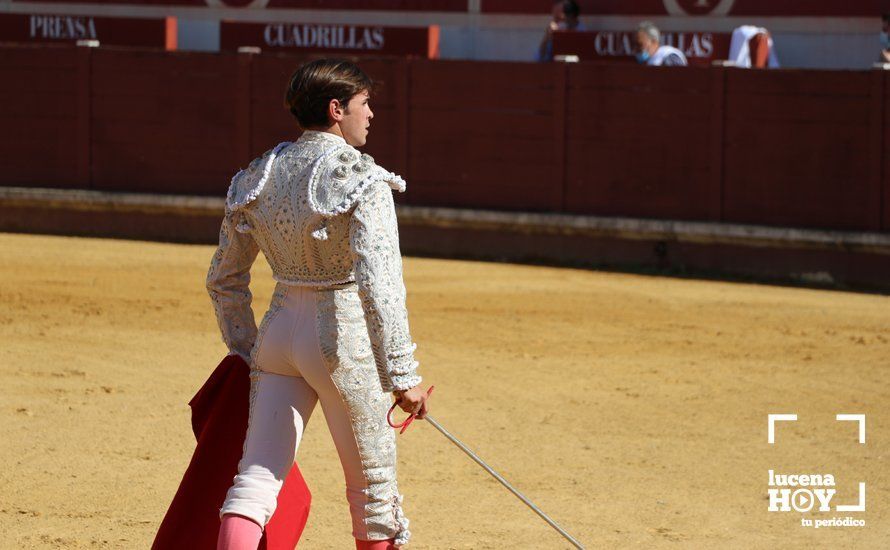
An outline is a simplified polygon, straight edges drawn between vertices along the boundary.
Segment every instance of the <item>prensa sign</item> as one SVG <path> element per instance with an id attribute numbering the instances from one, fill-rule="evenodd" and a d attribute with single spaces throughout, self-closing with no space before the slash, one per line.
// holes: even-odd
<path id="1" fill-rule="evenodd" d="M 97 40 L 103 45 L 161 48 L 174 51 L 177 47 L 177 32 L 176 19 L 172 17 L 150 19 L 99 17 L 72 15 L 34 14 L 1 14 L 0 19 L 0 42 L 35 43 L 74 43 L 79 40 Z"/>
<path id="2" fill-rule="evenodd" d="M 386 55 L 415 56 L 433 59 L 439 56 L 439 27 L 392 27 L 337 24 L 295 23 L 246 23 L 223 21 L 220 26 L 220 49 L 225 50 L 235 50 L 244 46 L 258 47 L 263 50 L 333 53 L 352 55 Z"/>

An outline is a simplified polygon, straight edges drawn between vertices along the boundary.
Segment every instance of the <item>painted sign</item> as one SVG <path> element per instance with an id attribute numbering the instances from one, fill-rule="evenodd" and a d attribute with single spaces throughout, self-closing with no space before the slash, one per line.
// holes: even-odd
<path id="1" fill-rule="evenodd" d="M 582 61 L 603 60 L 626 62 L 633 62 L 636 54 L 636 31 L 606 31 L 583 32 L 559 31 L 553 34 L 553 50 L 555 55 L 577 55 Z M 690 65 L 710 65 L 712 61 L 728 58 L 731 34 L 727 33 L 697 32 L 666 32 L 662 34 L 661 44 L 673 46 L 684 52 Z"/>
<path id="2" fill-rule="evenodd" d="M 360 10 L 422 12 L 466 12 L 468 8 L 468 0 L 339 0 L 335 2 L 328 0 L 113 0 L 101 2 L 94 0 L 13 0 L 14 3 L 36 2 L 43 3 L 97 4 L 112 5 L 169 6 L 185 6 L 196 7 L 203 6 L 215 8 L 236 8 L 259 9 L 266 8 L 332 10 L 342 11 L 347 10 Z"/>
<path id="3" fill-rule="evenodd" d="M 0 42 L 53 43 L 74 43 L 79 40 L 98 40 L 101 45 L 129 46 L 159 48 L 174 51 L 177 47 L 177 32 L 176 19 L 172 17 L 160 19 L 118 18 L 69 15 L 37 14 L 0 14 Z"/>
<path id="4" fill-rule="evenodd" d="M 350 55 L 383 55 L 416 56 L 433 59 L 439 56 L 439 27 L 395 27 L 307 23 L 248 23 L 223 21 L 220 26 L 220 49 L 233 50 L 245 46 L 254 46 L 263 50 L 336 53 Z"/>

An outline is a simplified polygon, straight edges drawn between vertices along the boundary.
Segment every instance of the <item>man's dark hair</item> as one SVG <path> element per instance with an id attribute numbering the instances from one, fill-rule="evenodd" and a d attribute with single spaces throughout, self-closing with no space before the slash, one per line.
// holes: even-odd
<path id="1" fill-rule="evenodd" d="M 573 18 L 577 18 L 580 14 L 580 8 L 578 4 L 575 0 L 562 0 L 562 10 L 566 17 Z"/>
<path id="2" fill-rule="evenodd" d="M 890 13 L 886 12 L 882 14 L 882 21 L 885 23 L 890 23 Z"/>
<path id="3" fill-rule="evenodd" d="M 332 99 L 337 99 L 345 109 L 352 97 L 363 91 L 371 91 L 373 82 L 359 67 L 349 61 L 337 59 L 320 59 L 306 63 L 298 68 L 289 81 L 285 98 L 285 105 L 303 129 L 328 126 L 329 122 L 328 115 L 328 107 Z"/>

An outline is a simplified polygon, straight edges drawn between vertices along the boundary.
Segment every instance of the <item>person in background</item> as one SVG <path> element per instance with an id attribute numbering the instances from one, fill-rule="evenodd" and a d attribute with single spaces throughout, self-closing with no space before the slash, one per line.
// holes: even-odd
<path id="1" fill-rule="evenodd" d="M 883 63 L 890 63 L 890 13 L 884 13 L 882 16 L 882 31 L 880 35 L 881 47 L 881 51 L 878 62 Z"/>
<path id="2" fill-rule="evenodd" d="M 543 62 L 553 61 L 553 32 L 558 30 L 563 31 L 567 30 L 576 31 L 581 31 L 585 30 L 579 20 L 580 10 L 578 3 L 574 0 L 558 0 L 553 2 L 552 11 L 552 19 L 547 29 L 539 47 L 538 56 L 538 61 Z"/>
<path id="3" fill-rule="evenodd" d="M 660 45 L 661 34 L 658 28 L 651 21 L 644 21 L 638 26 L 637 35 L 637 45 L 638 47 L 637 60 L 640 64 L 645 64 L 651 66 L 687 66 L 688 62 L 683 52 L 678 49 L 671 46 L 664 45 Z"/>
<path id="4" fill-rule="evenodd" d="M 745 68 L 779 68 L 779 62 L 775 52 L 773 41 L 768 30 L 764 28 L 751 25 L 744 25 L 733 30 L 728 61 L 732 62 L 736 67 Z"/>

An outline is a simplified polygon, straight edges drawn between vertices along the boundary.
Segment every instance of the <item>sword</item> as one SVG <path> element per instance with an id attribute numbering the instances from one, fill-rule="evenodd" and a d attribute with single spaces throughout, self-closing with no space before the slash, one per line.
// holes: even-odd
<path id="1" fill-rule="evenodd" d="M 472 459 L 538 515 L 572 544 L 576 548 L 580 550 L 585 550 L 579 541 L 573 537 L 564 529 L 548 516 L 543 511 L 520 492 L 465 445 L 428 414 L 422 419 L 428 422 Z"/>
<path id="2" fill-rule="evenodd" d="M 577 549 L 584 550 L 583 545 L 579 542 L 540 509 L 465 445 L 428 414 L 422 419 L 427 421 L 505 487 L 565 538 Z M 410 414 L 406 420 L 399 424 L 395 424 L 391 418 L 392 413 L 398 404 L 394 402 L 387 415 L 387 420 L 390 426 L 397 429 L 402 428 L 399 433 L 403 433 L 415 418 L 415 414 Z M 431 386 L 427 392 L 427 397 L 432 393 L 434 386 Z"/>

